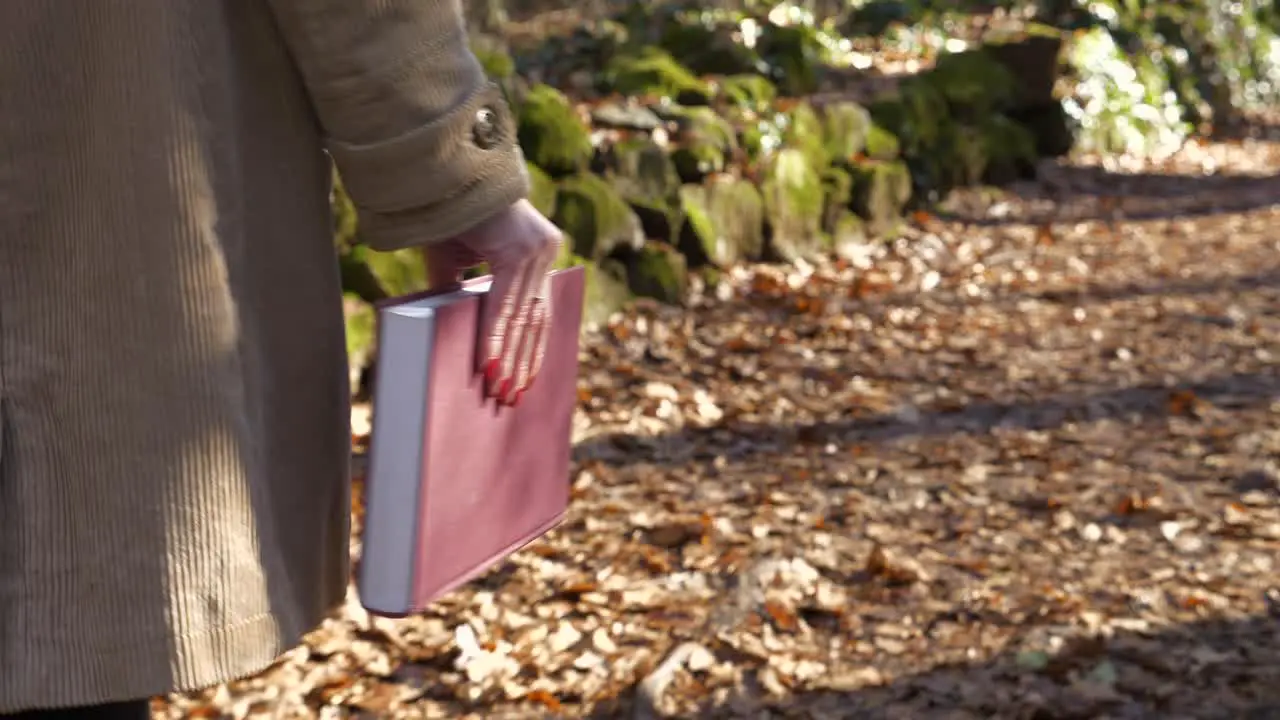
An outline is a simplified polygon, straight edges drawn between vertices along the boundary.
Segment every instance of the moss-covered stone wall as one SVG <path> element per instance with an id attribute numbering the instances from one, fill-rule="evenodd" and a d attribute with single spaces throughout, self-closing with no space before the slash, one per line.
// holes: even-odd
<path id="1" fill-rule="evenodd" d="M 867 13 L 888 11 L 872 3 L 836 21 L 820 22 L 808 17 L 630 5 L 613 20 L 578 29 L 565 39 L 510 56 L 500 44 L 479 44 L 476 51 L 491 76 L 504 87 L 518 117 L 518 135 L 533 181 L 533 203 L 564 230 L 567 240 L 560 264 L 582 264 L 590 271 L 588 320 L 599 322 L 637 295 L 679 304 L 694 273 L 712 273 L 741 261 L 794 261 L 841 253 L 860 243 L 894 237 L 910 211 L 937 201 L 953 188 L 978 184 L 1001 185 L 1034 176 L 1038 161 L 1082 147 L 1104 151 L 1149 152 L 1175 145 L 1214 111 L 1214 86 L 1197 78 L 1161 23 L 1179 3 L 1152 5 L 1155 20 L 1082 18 L 1074 6 L 1044 2 L 1041 14 L 1059 19 L 1061 27 L 1025 22 L 993 26 L 926 58 L 924 71 L 876 84 L 874 93 L 829 93 L 828 75 L 848 60 L 853 37 L 873 26 L 886 33 L 902 31 L 901 18 L 880 23 Z M 335 194 L 335 225 L 348 295 L 353 361 L 367 355 L 369 301 L 421 288 L 424 276 L 417 253 L 374 254 L 358 244 L 358 231 L 340 186 Z M 1228 99 L 1259 92 L 1267 72 L 1257 66 L 1251 84 L 1237 77 Z M 1134 42 L 1152 50 L 1134 55 Z"/>

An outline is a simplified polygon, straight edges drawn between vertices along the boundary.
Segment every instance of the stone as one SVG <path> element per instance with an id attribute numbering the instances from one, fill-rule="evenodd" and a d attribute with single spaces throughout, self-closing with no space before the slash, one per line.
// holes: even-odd
<path id="1" fill-rule="evenodd" d="M 758 190 L 748 181 L 725 175 L 708 180 L 701 184 L 686 184 L 679 190 L 684 219 L 679 238 L 679 248 L 695 267 L 709 264 L 725 268 L 743 260 L 757 260 L 762 257 L 764 246 L 764 216 L 763 201 Z"/>
<path id="2" fill-rule="evenodd" d="M 987 162 L 981 179 L 989 184 L 999 186 L 1021 179 L 1030 179 L 1034 177 L 1038 154 L 1036 137 L 1031 130 L 1003 115 L 997 114 L 988 118 L 981 127 L 982 139 Z"/>
<path id="3" fill-rule="evenodd" d="M 666 98 L 687 105 L 709 105 L 712 94 L 709 84 L 701 80 L 662 49 L 653 47 L 645 47 L 637 54 L 619 56 L 610 63 L 605 73 L 607 89 L 626 96 Z"/>
<path id="4" fill-rule="evenodd" d="M 867 132 L 864 154 L 874 160 L 886 161 L 895 160 L 900 156 L 901 149 L 899 139 L 892 133 L 878 125 L 872 124 Z"/>
<path id="5" fill-rule="evenodd" d="M 554 178 L 564 177 L 581 171 L 587 167 L 594 153 L 589 130 L 567 98 L 557 90 L 545 85 L 536 85 L 530 89 L 520 109 L 518 123 L 518 141 L 526 157 L 534 164 Z"/>
<path id="6" fill-rule="evenodd" d="M 1011 106 L 1015 99 L 1016 89 L 1014 77 L 1007 67 L 996 59 L 985 47 L 951 53 L 943 53 L 938 58 L 933 69 L 919 76 L 933 86 L 948 102 L 952 115 L 964 120 L 977 121 L 994 112 L 1004 110 Z"/>
<path id="7" fill-rule="evenodd" d="M 643 131 L 653 131 L 662 125 L 662 120 L 651 110 L 643 106 L 618 103 L 606 103 L 592 109 L 592 118 L 594 126 L 606 128 Z"/>
<path id="8" fill-rule="evenodd" d="M 616 259 L 606 259 L 598 263 L 576 255 L 570 254 L 556 264 L 557 268 L 583 266 L 585 276 L 583 322 L 585 327 L 598 326 L 607 322 L 612 315 L 625 307 L 632 297 L 626 283 L 626 268 Z"/>
<path id="9" fill-rule="evenodd" d="M 638 216 L 645 236 L 674 242 L 682 220 L 678 199 L 681 182 L 675 162 L 660 145 L 645 137 L 633 137 L 617 142 L 607 150 L 606 177 Z"/>
<path id="10" fill-rule="evenodd" d="M 683 183 L 698 182 L 708 176 L 725 170 L 728 160 L 738 148 L 736 133 L 732 125 L 709 108 L 696 107 L 692 108 L 681 108 L 670 115 L 677 128 L 675 139 L 676 148 L 672 152 L 671 157 L 678 175 Z"/>
<path id="11" fill-rule="evenodd" d="M 637 249 L 644 244 L 645 237 L 639 219 L 614 188 L 604 179 L 591 174 L 583 173 L 562 181 L 559 188 L 553 220 L 573 241 L 573 252 L 590 260 L 600 260 L 623 248 Z"/>
<path id="12" fill-rule="evenodd" d="M 557 190 L 555 183 L 547 173 L 531 163 L 525 162 L 530 181 L 530 192 L 529 197 L 530 203 L 544 215 L 550 217 L 554 213 L 556 204 Z"/>
<path id="13" fill-rule="evenodd" d="M 720 80 L 720 89 L 725 98 L 738 107 L 752 112 L 759 113 L 766 111 L 772 104 L 777 96 L 777 91 L 773 84 L 766 78 L 757 74 L 739 74 L 726 77 Z"/>
<path id="14" fill-rule="evenodd" d="M 767 166 L 761 187 L 765 210 L 768 246 L 773 255 L 788 262 L 815 257 L 823 252 L 825 243 L 821 235 L 824 195 L 821 175 L 811 164 L 807 155 L 799 149 L 785 147 L 773 156 Z"/>
<path id="15" fill-rule="evenodd" d="M 782 137 L 783 146 L 796 148 L 804 152 L 811 167 L 819 172 L 831 162 L 832 156 L 829 151 L 823 119 L 811 105 L 806 102 L 800 102 L 787 115 Z"/>
<path id="16" fill-rule="evenodd" d="M 870 114 L 864 107 L 852 102 L 839 102 L 823 107 L 823 130 L 826 152 L 829 157 L 837 161 L 847 161 L 864 152 L 872 126 Z"/>
<path id="17" fill-rule="evenodd" d="M 651 298 L 667 304 L 680 304 L 685 298 L 688 287 L 688 271 L 686 259 L 677 249 L 665 243 L 656 241 L 647 243 L 638 250 L 626 252 L 620 259 L 625 264 L 627 275 L 627 284 L 631 292 L 638 296 Z"/>
<path id="18" fill-rule="evenodd" d="M 911 197 L 912 188 L 910 174 L 904 163 L 897 161 L 890 162 L 866 160 L 855 164 L 852 169 L 853 187 L 851 208 L 865 221 L 867 229 L 871 234 L 879 236 L 892 231 L 900 220 L 904 208 Z"/>

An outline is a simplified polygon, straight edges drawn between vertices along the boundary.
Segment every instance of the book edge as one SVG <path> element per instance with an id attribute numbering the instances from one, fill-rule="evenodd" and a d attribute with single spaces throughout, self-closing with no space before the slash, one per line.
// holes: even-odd
<path id="1" fill-rule="evenodd" d="M 362 553 L 358 586 L 361 603 L 368 610 L 382 614 L 400 613 L 412 606 L 419 547 L 417 542 L 422 484 L 420 473 L 425 452 L 424 441 L 427 426 L 430 361 L 435 335 L 435 313 L 431 309 L 421 315 L 407 315 L 384 310 L 380 312 L 378 362 L 398 362 L 404 358 L 385 351 L 387 321 L 392 318 L 397 325 L 424 326 L 421 352 L 427 368 L 410 377 L 420 377 L 412 394 L 418 396 L 416 418 L 416 459 L 405 462 L 419 471 L 406 486 L 393 496 L 400 502 L 383 499 L 393 497 L 385 483 L 375 481 L 381 444 L 386 442 L 386 434 L 377 432 L 380 414 L 384 423 L 405 419 L 401 417 L 390 418 L 386 412 L 378 413 L 378 404 L 387 407 L 383 393 L 390 397 L 394 385 L 403 395 L 403 384 L 380 382 L 375 390 L 373 424 L 365 489 L 365 522 L 362 534 Z M 407 525 L 407 557 L 388 558 L 395 546 L 406 546 L 389 536 Z M 368 523 L 374 515 L 388 517 L 384 504 L 393 511 L 394 522 L 387 522 L 385 528 Z M 394 375 L 379 367 L 379 378 Z M 375 564 L 368 561 L 375 554 L 381 558 Z M 370 540 L 376 552 L 370 554 Z M 410 332 L 410 338 L 419 332 L 415 329 Z"/>

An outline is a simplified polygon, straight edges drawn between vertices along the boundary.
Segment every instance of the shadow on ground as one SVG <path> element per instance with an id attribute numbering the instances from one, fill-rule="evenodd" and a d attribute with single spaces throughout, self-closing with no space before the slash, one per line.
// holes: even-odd
<path id="1" fill-rule="evenodd" d="M 1200 176 L 1147 173 L 1117 173 L 1102 168 L 1055 165 L 1046 168 L 1038 180 L 1009 187 L 1009 192 L 1025 200 L 1045 200 L 1045 209 L 1024 214 L 993 217 L 984 208 L 960 207 L 937 211 L 937 218 L 982 227 L 1018 224 L 1176 220 L 1244 212 L 1280 203 L 1280 175 L 1261 176 L 1217 172 Z"/>
<path id="2" fill-rule="evenodd" d="M 1074 422 L 1093 422 L 1109 419 L 1141 420 L 1186 411 L 1177 398 L 1195 398 L 1215 406 L 1236 409 L 1267 406 L 1280 396 L 1280 375 L 1248 374 L 1226 374 L 1170 387 L 1151 385 L 1106 388 L 1085 394 L 1064 393 L 1014 402 L 973 402 L 954 409 L 929 409 L 909 408 L 897 413 L 871 413 L 839 420 L 783 426 L 729 421 L 708 427 L 690 427 L 659 437 L 642 437 L 627 433 L 608 434 L 582 442 L 574 450 L 579 461 L 681 463 L 723 455 L 737 461 L 794 447 L 797 443 L 820 446 L 830 443 L 847 445 L 958 433 L 984 434 L 999 429 L 1049 430 Z M 673 448 L 688 448 L 687 452 L 667 452 Z"/>
<path id="3" fill-rule="evenodd" d="M 1212 620 L 1148 630 L 1122 630 L 1109 635 L 1066 639 L 1056 651 L 1010 649 L 987 662 L 942 665 L 924 673 L 886 679 L 880 686 L 814 693 L 770 701 L 752 677 L 747 689 L 726 701 L 705 704 L 700 718 L 765 717 L 760 710 L 772 710 L 776 717 L 999 719 L 1085 720 L 1095 718 L 1126 718 L 1266 720 L 1280 719 L 1280 617 L 1273 604 L 1272 614 L 1233 620 Z M 819 708 L 826 713 L 789 713 L 788 708 Z M 600 718 L 621 716 L 616 710 L 595 715 Z M 867 679 L 866 670 L 849 677 Z"/>

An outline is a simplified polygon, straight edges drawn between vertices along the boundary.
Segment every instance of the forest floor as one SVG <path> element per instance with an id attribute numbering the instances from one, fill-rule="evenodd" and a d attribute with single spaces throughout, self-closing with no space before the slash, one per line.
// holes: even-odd
<path id="1" fill-rule="evenodd" d="M 743 718 L 1280 718 L 1280 146 L 1274 139 L 1195 142 L 1167 161 L 1108 165 L 1091 159 L 1046 163 L 1038 181 L 1007 189 L 960 192 L 935 214 L 917 214 L 899 242 L 868 244 L 860 257 L 814 267 L 741 267 L 683 309 L 642 305 L 584 340 L 571 514 L 561 528 L 423 614 L 403 620 L 369 618 L 355 601 L 264 674 L 204 692 L 155 702 L 155 717 Z"/>

